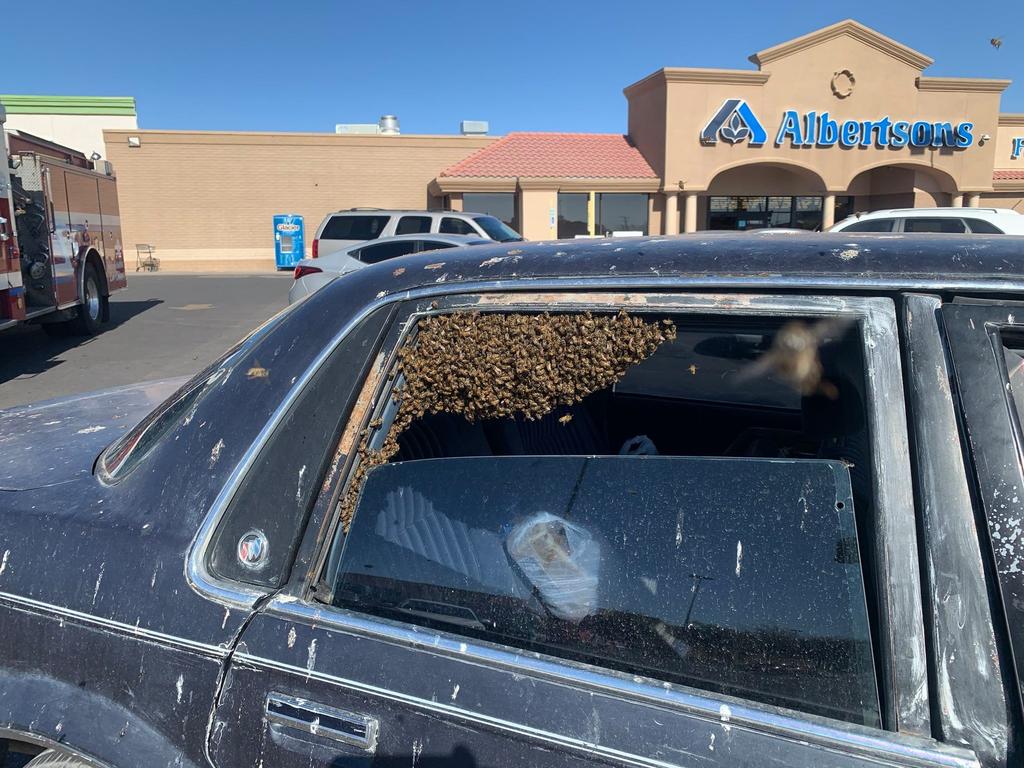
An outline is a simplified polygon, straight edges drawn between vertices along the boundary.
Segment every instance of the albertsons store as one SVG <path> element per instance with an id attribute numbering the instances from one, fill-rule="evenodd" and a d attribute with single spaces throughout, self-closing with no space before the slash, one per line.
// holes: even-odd
<path id="1" fill-rule="evenodd" d="M 356 207 L 451 209 L 494 213 L 532 240 L 618 232 L 657 234 L 762 227 L 826 228 L 850 213 L 883 208 L 921 206 L 994 206 L 1024 210 L 1024 114 L 1001 114 L 1000 98 L 1009 80 L 935 77 L 923 74 L 933 59 L 856 22 L 845 21 L 753 54 L 754 69 L 664 68 L 627 87 L 628 134 L 512 133 L 502 137 L 479 135 L 416 136 L 123 130 L 105 130 L 107 154 L 117 170 L 126 243 L 155 243 L 167 268 L 240 269 L 272 264 L 271 215 L 296 212 L 306 217 L 307 246 L 318 223 L 328 211 Z"/>

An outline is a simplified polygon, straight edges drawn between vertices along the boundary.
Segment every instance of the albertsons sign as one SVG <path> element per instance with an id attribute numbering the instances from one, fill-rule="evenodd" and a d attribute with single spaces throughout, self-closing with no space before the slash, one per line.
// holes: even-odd
<path id="1" fill-rule="evenodd" d="M 794 147 L 828 147 L 838 145 L 845 148 L 874 146 L 883 147 L 933 147 L 966 148 L 972 146 L 974 124 L 970 122 L 938 122 L 894 120 L 887 116 L 874 120 L 835 120 L 826 112 L 819 113 L 812 111 L 801 114 L 795 110 L 786 110 L 774 138 L 774 146 L 789 144 Z M 741 99 L 728 99 L 705 126 L 700 135 L 701 143 L 713 145 L 721 140 L 734 144 L 745 141 L 753 147 L 767 143 L 768 135 L 763 125 L 746 102 Z"/>

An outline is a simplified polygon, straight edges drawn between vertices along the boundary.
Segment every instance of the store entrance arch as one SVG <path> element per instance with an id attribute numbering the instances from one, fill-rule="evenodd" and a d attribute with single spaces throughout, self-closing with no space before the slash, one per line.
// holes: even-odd
<path id="1" fill-rule="evenodd" d="M 858 213 L 884 209 L 919 207 L 944 207 L 952 205 L 958 193 L 956 181 L 947 173 L 934 167 L 909 163 L 889 163 L 866 169 L 856 174 L 847 185 L 848 194 L 852 197 L 852 212 Z"/>
<path id="2" fill-rule="evenodd" d="M 804 166 L 782 161 L 762 162 L 744 164 L 721 170 L 713 178 L 703 199 L 703 211 L 698 210 L 698 216 L 709 230 L 742 230 L 785 227 L 805 229 L 820 229 L 822 224 L 825 183 L 815 171 Z"/>

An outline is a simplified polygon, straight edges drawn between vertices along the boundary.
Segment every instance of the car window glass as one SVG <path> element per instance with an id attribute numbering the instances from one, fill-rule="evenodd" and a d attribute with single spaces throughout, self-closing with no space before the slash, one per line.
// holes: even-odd
<path id="1" fill-rule="evenodd" d="M 416 250 L 417 241 L 411 240 L 382 243 L 364 247 L 357 252 L 358 259 L 364 263 L 371 264 L 412 253 Z"/>
<path id="2" fill-rule="evenodd" d="M 983 219 L 973 218 L 966 218 L 965 220 L 972 233 L 999 234 L 1005 234 L 1002 230 L 990 222 Z"/>
<path id="3" fill-rule="evenodd" d="M 863 232 L 867 233 L 874 232 L 891 232 L 894 227 L 895 219 L 870 219 L 857 222 L 843 228 L 841 232 Z"/>
<path id="4" fill-rule="evenodd" d="M 946 217 L 922 218 L 913 217 L 904 219 L 904 231 L 916 233 L 963 233 L 967 230 L 964 223 L 960 218 Z"/>
<path id="5" fill-rule="evenodd" d="M 319 238 L 330 240 L 369 240 L 378 238 L 390 219 L 388 215 L 356 215 L 344 214 L 333 216 L 326 224 Z"/>
<path id="6" fill-rule="evenodd" d="M 478 216 L 473 219 L 476 224 L 483 230 L 490 239 L 499 242 L 510 242 L 523 240 L 522 236 L 513 229 L 497 218 L 492 216 Z"/>
<path id="7" fill-rule="evenodd" d="M 439 250 L 457 247 L 457 244 L 448 242 L 436 241 L 421 241 L 419 250 L 422 251 Z"/>
<path id="8" fill-rule="evenodd" d="M 412 462 L 375 468 L 366 481 L 335 592 L 334 604 L 631 672 L 877 727 L 878 705 L 848 471 L 840 462 L 614 456 L 610 457 L 485 457 Z"/>
<path id="9" fill-rule="evenodd" d="M 443 217 L 441 223 L 439 232 L 445 234 L 474 235 L 479 234 L 470 223 L 462 219 L 451 217 Z"/>
<path id="10" fill-rule="evenodd" d="M 555 315 L 468 311 L 420 319 L 392 374 L 396 392 L 362 442 L 363 479 L 354 481 L 338 506 L 340 521 L 323 579 L 336 605 L 609 667 L 871 725 L 879 724 L 869 635 L 874 550 L 858 545 L 858 525 L 871 526 L 873 457 L 864 403 L 865 375 L 860 333 L 850 321 L 568 313 Z M 773 589 L 775 567 L 847 580 L 843 588 L 806 581 L 799 621 Z M 818 557 L 784 566 L 809 526 L 822 536 Z M 754 591 L 739 582 L 753 544 L 776 559 L 757 566 Z M 574 602 L 565 573 L 587 578 L 586 607 Z M 797 378 L 781 359 L 797 346 L 807 351 Z M 553 586 L 538 575 L 529 558 L 549 561 Z M 608 558 L 573 560 L 568 553 L 588 551 L 589 541 Z M 783 503 L 782 487 L 801 490 Z M 723 510 L 742 511 L 740 524 Z M 716 548 L 716 566 L 703 561 Z"/>
<path id="11" fill-rule="evenodd" d="M 396 228 L 395 234 L 400 235 L 424 233 L 430 232 L 432 218 L 428 216 L 404 216 L 400 218 Z"/>

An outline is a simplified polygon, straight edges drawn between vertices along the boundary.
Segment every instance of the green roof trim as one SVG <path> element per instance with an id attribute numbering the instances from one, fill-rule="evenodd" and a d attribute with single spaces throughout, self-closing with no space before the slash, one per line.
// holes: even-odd
<path id="1" fill-rule="evenodd" d="M 43 114 L 136 116 L 136 106 L 134 97 L 59 96 L 0 94 L 0 103 L 5 107 L 8 114 Z"/>

